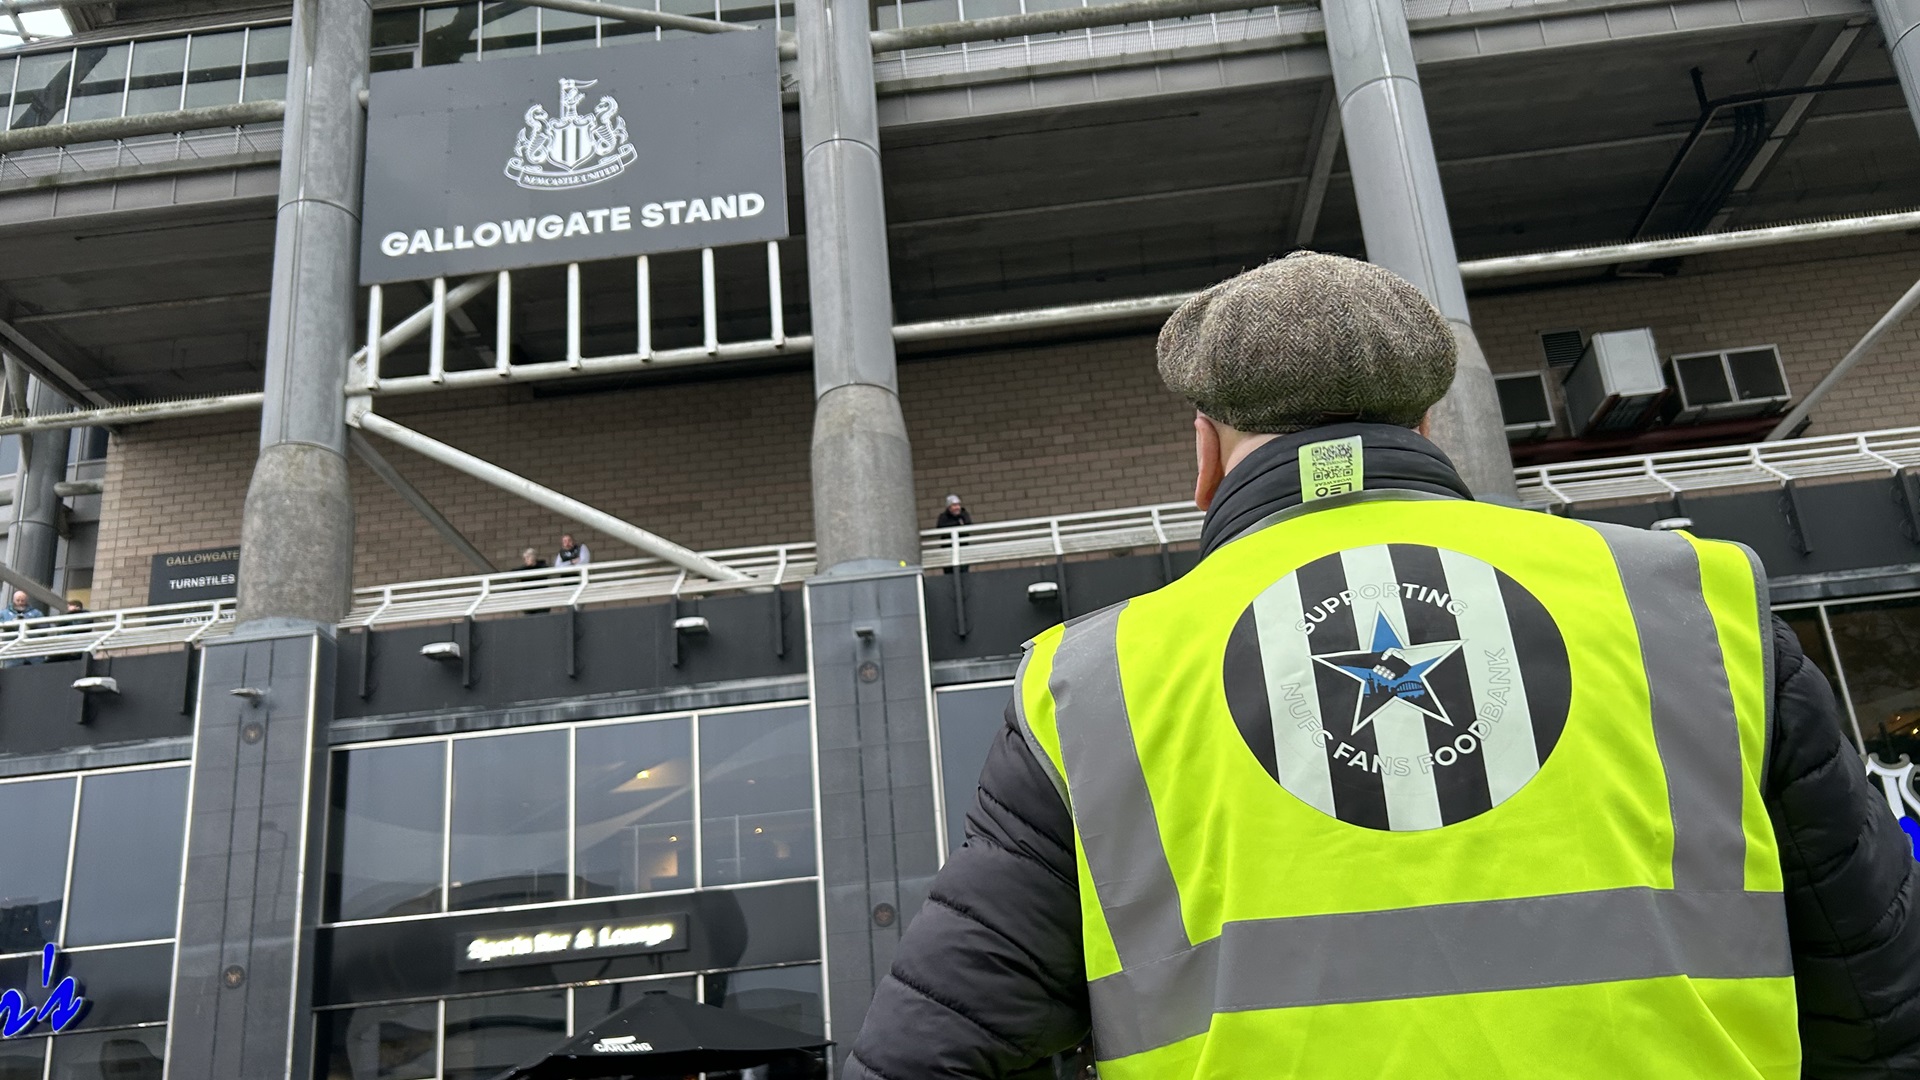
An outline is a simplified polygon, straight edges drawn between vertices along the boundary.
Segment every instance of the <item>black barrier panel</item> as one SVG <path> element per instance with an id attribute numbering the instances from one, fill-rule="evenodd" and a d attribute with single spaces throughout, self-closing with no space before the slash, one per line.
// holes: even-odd
<path id="1" fill-rule="evenodd" d="M 938 661 L 1017 654 L 1025 641 L 1056 623 L 1158 589 L 1196 565 L 1197 551 L 1174 551 L 1163 556 L 1158 553 L 994 569 L 974 568 L 963 574 L 927 576 L 925 583 L 930 660 Z"/>
<path id="2" fill-rule="evenodd" d="M 762 887 L 704 891 L 696 893 L 321 928 L 318 941 L 320 978 L 315 1004 L 327 1005 L 488 992 L 676 972 L 812 961 L 820 958 L 818 893 L 814 881 L 802 881 Z M 456 950 L 477 935 L 508 937 L 603 926 L 615 929 L 663 921 L 682 915 L 686 917 L 685 949 L 457 972 Z"/>
<path id="3" fill-rule="evenodd" d="M 99 658 L 90 663 L 77 659 L 32 663 L 0 670 L 0 754 L 34 754 L 161 738 L 183 737 L 192 734 L 192 716 L 187 712 L 189 677 L 197 679 L 197 666 L 188 652 L 175 651 L 167 653 Z M 88 675 L 113 677 L 119 692 L 86 694 L 73 688 L 74 681 Z"/>
<path id="4" fill-rule="evenodd" d="M 341 634 L 335 718 L 411 715 L 457 709 L 493 709 L 531 702 L 805 673 L 806 667 L 802 603 L 797 589 L 572 612 L 562 608 L 540 613 L 447 624 Z M 421 654 L 426 645 L 450 642 L 459 646 L 459 655 L 435 659 Z M 705 619 L 704 627 L 673 630 L 674 620 Z"/>
<path id="5" fill-rule="evenodd" d="M 1797 486 L 1792 497 L 1779 488 L 1715 495 L 1684 495 L 1679 513 L 1694 522 L 1689 531 L 1704 538 L 1739 541 L 1754 549 L 1773 578 L 1910 564 L 1920 560 L 1920 547 L 1911 538 L 1908 511 L 1896 497 L 1893 482 L 1889 479 Z M 1671 501 L 1665 500 L 1592 510 L 1576 509 L 1574 517 L 1643 527 L 1677 514 Z"/>

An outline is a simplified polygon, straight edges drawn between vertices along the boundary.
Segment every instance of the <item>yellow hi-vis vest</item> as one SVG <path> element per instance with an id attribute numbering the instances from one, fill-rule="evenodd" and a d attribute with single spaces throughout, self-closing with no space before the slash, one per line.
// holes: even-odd
<path id="1" fill-rule="evenodd" d="M 1103 1079 L 1248 1078 L 1798 1078 L 1797 1018 L 1778 853 L 1760 793 L 1772 695 L 1769 617 L 1755 561 L 1739 546 L 1407 493 L 1363 492 L 1294 508 L 1214 552 L 1172 586 L 1052 629 L 1033 642 L 1017 685 L 1018 719 L 1073 810 L 1095 1052 Z"/>

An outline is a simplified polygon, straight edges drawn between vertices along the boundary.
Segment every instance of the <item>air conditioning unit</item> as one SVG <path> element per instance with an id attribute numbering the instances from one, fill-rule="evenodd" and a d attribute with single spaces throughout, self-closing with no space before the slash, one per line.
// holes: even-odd
<path id="1" fill-rule="evenodd" d="M 1540 371 L 1496 376 L 1495 383 L 1508 441 L 1530 441 L 1546 437 L 1554 430 L 1554 420 L 1544 373 Z"/>
<path id="2" fill-rule="evenodd" d="M 1684 424 L 1772 415 L 1783 410 L 1791 399 L 1777 347 L 1770 345 L 1673 356 L 1664 367 L 1664 379 L 1673 392 L 1662 410 L 1669 423 Z"/>
<path id="3" fill-rule="evenodd" d="M 1576 436 L 1638 431 L 1652 424 L 1669 392 L 1651 329 L 1643 328 L 1595 334 L 1563 381 L 1570 428 Z"/>

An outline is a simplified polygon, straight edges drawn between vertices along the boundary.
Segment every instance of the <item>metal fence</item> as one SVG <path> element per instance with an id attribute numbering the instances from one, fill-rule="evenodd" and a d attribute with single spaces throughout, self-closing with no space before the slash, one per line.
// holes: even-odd
<path id="1" fill-rule="evenodd" d="M 1516 473 L 1522 504 L 1538 509 L 1564 508 L 1583 503 L 1673 497 L 1706 490 L 1789 484 L 1800 481 L 1879 473 L 1889 475 L 1920 466 L 1920 426 L 1848 435 L 1828 436 L 1573 462 L 1518 469 Z"/>

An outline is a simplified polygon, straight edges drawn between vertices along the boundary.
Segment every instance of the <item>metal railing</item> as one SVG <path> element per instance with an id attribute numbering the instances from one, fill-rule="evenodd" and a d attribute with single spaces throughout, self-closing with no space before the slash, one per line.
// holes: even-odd
<path id="1" fill-rule="evenodd" d="M 1920 426 L 1848 435 L 1828 436 L 1582 461 L 1516 469 L 1520 498 L 1525 506 L 1543 509 L 1606 501 L 1672 497 L 1705 490 L 1786 484 L 1798 481 L 1877 473 L 1892 474 L 1920 466 Z"/>

